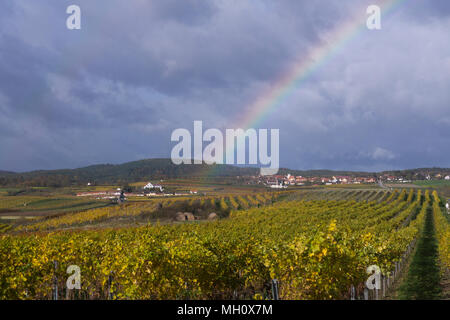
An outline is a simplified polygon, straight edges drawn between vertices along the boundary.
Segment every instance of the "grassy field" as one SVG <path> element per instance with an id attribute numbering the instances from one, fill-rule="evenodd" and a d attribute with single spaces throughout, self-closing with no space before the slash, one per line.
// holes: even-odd
<path id="1" fill-rule="evenodd" d="M 426 214 L 425 225 L 419 239 L 416 251 L 412 259 L 407 277 L 400 288 L 399 297 L 400 299 L 409 300 L 413 299 L 428 300 L 439 299 L 441 296 L 440 279 L 438 261 L 438 244 L 435 237 L 435 230 L 432 212 L 432 208 L 429 207 Z"/>
<path id="2" fill-rule="evenodd" d="M 85 199 L 74 197 L 69 197 L 61 198 L 57 196 L 52 197 L 52 196 L 43 197 L 35 196 L 0 196 L 0 212 L 15 212 L 19 211 L 23 212 L 34 211 L 42 211 L 61 210 L 78 208 L 83 207 L 94 207 L 99 204 L 104 204 L 106 201 L 99 201 L 91 199 Z"/>
<path id="3" fill-rule="evenodd" d="M 450 199 L 450 181 L 448 180 L 421 180 L 417 181 L 412 181 L 414 182 L 403 184 L 405 183 L 392 183 L 384 184 L 388 187 L 399 188 L 431 188 L 437 190 L 440 194 L 448 199 Z"/>
<path id="4" fill-rule="evenodd" d="M 416 181 L 413 183 L 424 188 L 431 188 L 435 189 L 444 197 L 448 199 L 450 199 L 450 181 L 448 180 L 427 180 L 423 181 Z"/>
<path id="5" fill-rule="evenodd" d="M 73 196 L 67 196 L 61 197 L 60 192 L 56 192 L 52 195 L 48 190 L 44 188 L 47 192 L 46 196 L 24 195 L 19 194 L 14 196 L 6 195 L 10 190 L 6 190 L 6 193 L 0 195 L 0 222 L 10 226 L 19 225 L 25 223 L 31 223 L 33 220 L 70 213 L 81 212 L 110 205 L 109 201 L 82 198 L 78 198 Z M 13 229 L 8 227 L 8 230 Z"/>
<path id="6" fill-rule="evenodd" d="M 419 186 L 430 187 L 450 187 L 450 180 L 423 180 L 419 181 L 414 181 L 414 185 L 415 184 Z"/>

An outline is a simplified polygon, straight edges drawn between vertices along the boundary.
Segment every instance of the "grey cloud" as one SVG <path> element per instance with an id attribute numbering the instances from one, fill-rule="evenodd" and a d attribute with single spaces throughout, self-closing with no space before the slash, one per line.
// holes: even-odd
<path id="1" fill-rule="evenodd" d="M 355 1 L 174 1 L 77 1 L 82 9 L 82 30 L 70 31 L 65 28 L 66 8 L 72 1 L 56 1 L 7 0 L 0 3 L 0 169 L 7 170 L 71 167 L 103 162 L 115 163 L 147 157 L 169 157 L 171 148 L 170 131 L 178 127 L 192 128 L 192 120 L 203 120 L 206 127 L 226 128 L 235 125 L 255 100 L 267 93 L 283 74 L 290 70 L 294 60 L 305 56 L 310 49 L 318 45 L 323 34 L 339 26 L 356 12 L 364 12 L 364 7 L 374 1 L 364 0 L 355 5 Z M 371 170 L 439 165 L 449 167 L 450 149 L 449 105 L 450 61 L 448 1 L 406 1 L 382 20 L 383 30 L 375 32 L 364 32 L 344 46 L 287 98 L 277 104 L 258 126 L 269 128 L 280 128 L 281 138 L 280 162 L 283 167 Z"/>

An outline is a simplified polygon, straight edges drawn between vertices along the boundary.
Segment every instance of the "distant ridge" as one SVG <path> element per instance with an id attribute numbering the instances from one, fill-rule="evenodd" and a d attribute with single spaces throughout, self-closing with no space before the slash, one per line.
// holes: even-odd
<path id="1" fill-rule="evenodd" d="M 203 177 L 207 176 L 209 172 L 214 172 L 214 176 L 256 175 L 260 170 L 256 168 L 242 168 L 229 165 L 214 165 L 218 167 L 211 171 L 211 166 L 205 164 L 199 165 L 176 165 L 169 159 L 146 159 L 116 165 L 112 164 L 100 164 L 74 169 L 46 170 L 39 170 L 21 173 L 11 173 L 0 174 L 0 185 L 60 186 L 64 186 L 76 184 L 84 184 L 90 182 L 94 182 L 99 184 L 114 183 L 129 183 L 139 181 L 155 179 L 168 179 L 188 177 Z"/>
<path id="2" fill-rule="evenodd" d="M 3 176 L 17 174 L 14 172 L 8 171 L 4 171 L 0 170 L 0 176 Z"/>
<path id="3" fill-rule="evenodd" d="M 170 159 L 143 159 L 145 160 L 134 161 L 121 164 L 100 164 L 74 169 L 46 170 L 40 170 L 22 173 L 17 173 L 5 171 L 0 171 L 0 185 L 50 186 L 67 186 L 77 184 L 84 184 L 90 182 L 101 184 L 112 183 L 110 184 L 128 183 L 147 180 L 160 179 L 189 178 L 200 178 L 205 179 L 210 178 L 244 176 L 253 176 L 259 174 L 259 168 L 251 167 L 240 167 L 229 165 L 215 165 L 213 171 L 210 165 L 188 165 L 184 164 L 178 165 L 173 164 Z M 372 172 L 327 170 L 294 170 L 281 168 L 278 174 L 283 175 L 290 173 L 292 175 L 299 175 L 307 177 L 314 176 L 372 176 L 382 174 L 403 175 L 407 174 L 412 175 L 416 173 L 427 174 L 441 173 L 450 174 L 450 169 L 446 168 L 430 168 L 412 169 L 397 171 L 386 171 L 378 173 Z"/>

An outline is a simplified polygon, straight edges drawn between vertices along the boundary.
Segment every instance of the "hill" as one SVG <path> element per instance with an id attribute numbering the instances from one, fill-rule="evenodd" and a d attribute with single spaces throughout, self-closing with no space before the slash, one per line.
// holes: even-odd
<path id="1" fill-rule="evenodd" d="M 4 176 L 8 176 L 16 174 L 15 172 L 8 171 L 4 171 L 0 170 L 0 177 Z"/>
<path id="2" fill-rule="evenodd" d="M 242 168 L 229 165 L 216 165 L 210 166 L 205 164 L 199 165 L 174 165 L 170 159 L 147 159 L 120 164 L 103 164 L 95 165 L 74 169 L 48 170 L 41 170 L 22 173 L 16 173 L 0 175 L 0 185 L 44 186 L 53 186 L 53 187 L 83 184 L 90 182 L 101 184 L 119 184 L 154 179 L 168 179 L 188 177 L 203 177 L 209 175 L 212 177 L 219 177 L 243 175 L 256 175 L 260 170 L 256 168 Z"/>
<path id="3" fill-rule="evenodd" d="M 178 165 L 173 164 L 170 159 L 146 159 L 120 164 L 100 164 L 74 169 L 48 170 L 41 170 L 21 173 L 17 173 L 5 171 L 0 171 L 0 185 L 55 187 L 86 184 L 88 182 L 100 184 L 122 184 L 140 181 L 156 179 L 193 178 L 212 179 L 222 179 L 226 177 L 247 176 L 255 176 L 259 174 L 259 168 L 251 167 L 240 167 L 229 165 L 188 165 L 184 164 Z M 314 176 L 374 176 L 381 173 L 345 171 L 323 170 L 293 170 L 285 168 L 281 168 L 278 174 L 283 175 L 290 173 L 292 175 L 299 175 L 307 177 Z M 417 173 L 432 172 L 450 172 L 450 169 L 432 168 L 430 169 L 423 168 L 419 169 L 414 169 L 398 171 L 390 171 L 382 172 L 398 176 L 406 175 L 412 176 Z"/>

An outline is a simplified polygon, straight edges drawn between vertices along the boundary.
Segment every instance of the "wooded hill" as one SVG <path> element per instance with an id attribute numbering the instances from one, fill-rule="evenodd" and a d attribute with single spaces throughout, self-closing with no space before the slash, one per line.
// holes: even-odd
<path id="1" fill-rule="evenodd" d="M 102 164 L 73 169 L 49 170 L 43 170 L 20 173 L 16 173 L 5 171 L 0 171 L 0 185 L 5 186 L 31 186 L 54 187 L 86 184 L 89 182 L 99 184 L 121 184 L 147 180 L 162 179 L 189 178 L 216 179 L 221 179 L 225 177 L 248 176 L 255 176 L 259 175 L 259 168 L 251 167 L 240 167 L 229 165 L 188 165 L 184 164 L 178 165 L 173 164 L 170 159 L 146 159 L 120 164 Z M 412 174 L 416 172 L 426 172 L 427 168 L 398 171 L 387 171 L 382 173 L 326 170 L 294 170 L 283 168 L 277 174 L 284 175 L 289 173 L 292 175 L 299 175 L 307 177 L 316 176 L 328 177 L 335 176 L 374 176 L 385 173 L 389 173 L 393 175 Z M 450 169 L 431 168 L 432 172 L 450 172 Z"/>

